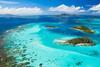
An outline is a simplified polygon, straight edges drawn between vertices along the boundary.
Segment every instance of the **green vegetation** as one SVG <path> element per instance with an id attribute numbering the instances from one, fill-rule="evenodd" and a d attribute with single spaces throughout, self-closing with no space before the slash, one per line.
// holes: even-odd
<path id="1" fill-rule="evenodd" d="M 75 45 L 86 46 L 91 46 L 95 45 L 93 41 L 90 39 L 86 37 L 82 37 L 80 38 L 75 38 L 68 40 L 61 41 L 58 43 L 67 44 Z"/>
<path id="2" fill-rule="evenodd" d="M 94 31 L 93 30 L 88 28 L 89 27 L 83 26 L 75 26 L 77 27 L 73 27 L 73 29 L 82 31 L 88 33 L 94 33 Z"/>

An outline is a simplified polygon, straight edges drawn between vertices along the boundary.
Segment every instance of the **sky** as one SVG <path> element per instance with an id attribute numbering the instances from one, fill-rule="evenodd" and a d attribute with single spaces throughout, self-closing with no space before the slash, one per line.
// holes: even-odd
<path id="1" fill-rule="evenodd" d="M 0 0 L 0 14 L 6 14 L 21 15 L 34 15 L 49 14 L 57 14 L 61 13 L 74 14 L 95 14 L 99 15 L 100 13 L 100 0 Z"/>

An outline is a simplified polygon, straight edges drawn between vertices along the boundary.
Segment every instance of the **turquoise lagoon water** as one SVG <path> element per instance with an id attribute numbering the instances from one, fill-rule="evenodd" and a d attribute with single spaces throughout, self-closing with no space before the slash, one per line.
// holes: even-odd
<path id="1" fill-rule="evenodd" d="M 13 29 L 7 30 L 3 36 L 4 43 L 4 49 L 5 53 L 8 57 L 12 57 L 14 61 L 10 60 L 10 66 L 7 67 L 99 67 L 100 65 L 100 19 L 95 19 L 89 22 L 88 22 L 89 20 L 80 19 L 76 20 L 81 22 L 78 22 L 70 24 L 70 22 L 64 22 L 66 23 L 60 22 L 55 22 L 51 23 L 47 22 L 33 23 L 26 24 L 18 26 L 17 27 Z M 64 46 L 56 43 L 54 42 L 58 39 L 68 39 L 76 37 L 83 37 L 83 36 L 91 38 L 95 43 L 97 45 L 93 46 Z M 76 26 L 78 25 L 82 25 L 87 26 L 92 29 L 95 30 L 95 34 L 89 34 L 71 29 L 71 27 Z M 55 29 L 50 29 L 45 27 L 45 25 L 49 25 L 56 26 L 58 27 Z"/>

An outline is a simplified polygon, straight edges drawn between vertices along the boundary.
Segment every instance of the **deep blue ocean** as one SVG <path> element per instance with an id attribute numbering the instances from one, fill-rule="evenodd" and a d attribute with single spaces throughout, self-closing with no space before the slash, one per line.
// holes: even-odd
<path id="1" fill-rule="evenodd" d="M 53 22 L 69 22 L 69 23 L 71 25 L 71 24 L 76 24 L 77 21 L 77 19 L 83 19 L 83 20 L 89 21 L 90 20 L 90 21 L 95 18 L 99 19 L 99 17 L 97 16 L 95 17 L 94 16 L 91 17 L 91 16 L 76 16 L 75 18 L 74 16 L 70 16 L 69 17 L 67 16 L 67 17 L 57 17 L 57 16 L 55 17 L 55 16 L 49 16 L 48 14 L 47 16 L 32 16 L 32 17 L 0 17 L 0 32 L 2 33 L 3 31 L 16 27 L 16 26 L 23 25 L 23 24 L 28 24 L 28 23 L 40 23 L 40 22 L 49 22 L 49 23 L 53 23 Z M 76 20 L 75 22 L 74 20 Z M 90 20 L 91 19 L 91 20 Z M 82 24 L 82 23 L 81 23 Z M 83 24 L 84 24 L 84 23 Z"/>

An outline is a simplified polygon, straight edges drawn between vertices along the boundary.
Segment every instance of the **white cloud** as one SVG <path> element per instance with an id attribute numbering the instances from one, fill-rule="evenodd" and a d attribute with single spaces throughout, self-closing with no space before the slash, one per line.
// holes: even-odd
<path id="1" fill-rule="evenodd" d="M 55 7 L 51 7 L 50 6 L 49 11 L 61 12 L 70 13 L 78 13 L 85 12 L 85 10 L 82 10 L 81 7 L 69 6 L 67 6 L 63 4 L 62 5 Z"/>
<path id="2" fill-rule="evenodd" d="M 89 10 L 96 11 L 100 11 L 100 4 L 92 6 Z"/>
<path id="3" fill-rule="evenodd" d="M 0 4 L 19 4 L 19 2 L 9 1 L 0 1 Z"/>
<path id="4" fill-rule="evenodd" d="M 100 4 L 98 4 L 93 6 L 89 9 L 88 10 L 88 11 L 92 11 L 92 14 L 100 14 Z"/>
<path id="5" fill-rule="evenodd" d="M 16 8 L 4 7 L 5 8 L 1 7 L 0 8 L 0 14 L 6 14 L 19 15 L 38 15 L 42 13 L 43 11 L 43 10 L 37 7 L 30 7 L 32 8 L 28 7 L 24 7 Z"/>

